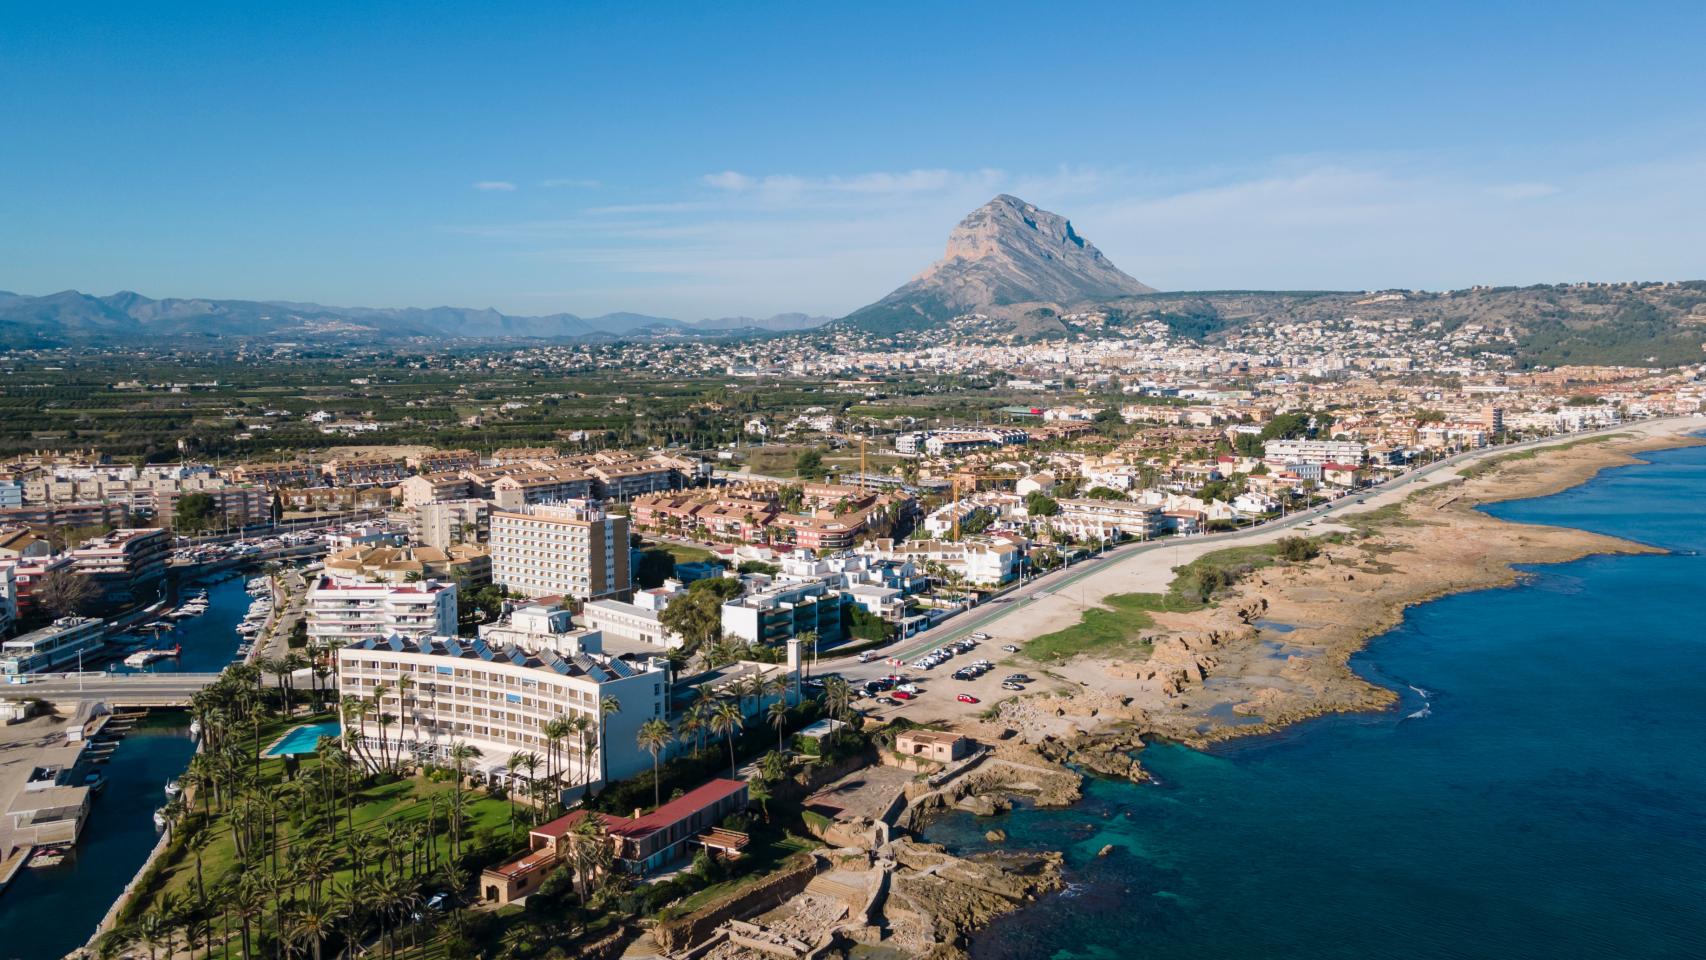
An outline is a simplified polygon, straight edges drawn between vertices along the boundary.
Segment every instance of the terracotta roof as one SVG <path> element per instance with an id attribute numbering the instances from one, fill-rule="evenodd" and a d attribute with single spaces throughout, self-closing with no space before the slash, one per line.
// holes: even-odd
<path id="1" fill-rule="evenodd" d="M 747 783 L 719 777 L 637 818 L 623 818 L 601 813 L 590 812 L 602 818 L 606 829 L 610 834 L 631 839 L 640 839 L 670 826 L 747 789 Z M 568 834 L 590 811 L 578 810 L 533 829 L 532 833 L 554 839 Z"/>

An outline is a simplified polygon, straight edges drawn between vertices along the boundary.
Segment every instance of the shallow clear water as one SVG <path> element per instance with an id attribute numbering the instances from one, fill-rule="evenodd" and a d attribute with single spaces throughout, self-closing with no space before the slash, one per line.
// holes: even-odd
<path id="1" fill-rule="evenodd" d="M 1143 754 L 1160 783 L 1144 786 L 1093 780 L 1084 803 L 1068 810 L 1021 809 L 994 821 L 953 814 L 930 829 L 929 838 L 963 850 L 984 849 L 983 832 L 998 824 L 1010 834 L 1006 845 L 1065 850 L 1073 888 L 996 923 L 972 944 L 976 960 L 1110 958 L 1674 958 L 1706 956 L 1706 645 L 1698 625 L 1706 578 L 1706 535 L 1706 448 L 1648 454 L 1653 463 L 1613 470 L 1562 495 L 1489 508 L 1509 520 L 1577 526 L 1681 550 L 1667 556 L 1601 557 L 1537 569 L 1518 587 L 1451 596 L 1417 608 L 1354 661 L 1359 671 L 1405 696 L 1392 712 L 1317 720 L 1283 734 L 1204 753 L 1161 744 Z"/>

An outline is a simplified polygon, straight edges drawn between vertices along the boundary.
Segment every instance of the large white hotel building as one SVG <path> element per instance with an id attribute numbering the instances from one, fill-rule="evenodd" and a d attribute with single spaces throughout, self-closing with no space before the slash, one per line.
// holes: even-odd
<path id="1" fill-rule="evenodd" d="M 519 752 L 558 757 L 555 772 L 539 768 L 540 777 L 556 772 L 566 784 L 628 778 L 650 768 L 650 755 L 638 748 L 636 738 L 641 723 L 668 715 L 670 676 L 667 659 L 650 655 L 619 657 L 602 654 L 602 636 L 596 631 L 574 631 L 567 611 L 531 605 L 516 610 L 508 623 L 477 640 L 452 636 L 367 638 L 338 650 L 340 695 L 367 699 L 375 707 L 362 722 L 345 717 L 345 733 L 362 738 L 376 751 L 383 737 L 389 750 L 447 761 L 452 744 L 465 743 L 480 751 L 471 771 L 500 774 L 510 756 Z M 592 722 L 585 756 L 578 735 L 551 747 L 543 727 L 557 717 L 585 716 Z M 375 718 L 385 713 L 399 720 L 381 729 Z M 621 709 L 605 716 L 604 707 L 613 697 Z M 606 745 L 607 761 L 600 761 L 600 743 Z"/>
<path id="2" fill-rule="evenodd" d="M 493 511 L 490 515 L 490 547 L 493 582 L 530 597 L 561 596 L 584 600 L 611 598 L 625 599 L 630 590 L 628 517 L 608 513 L 602 506 L 590 501 L 565 501 L 558 503 L 523 506 L 515 510 Z"/>

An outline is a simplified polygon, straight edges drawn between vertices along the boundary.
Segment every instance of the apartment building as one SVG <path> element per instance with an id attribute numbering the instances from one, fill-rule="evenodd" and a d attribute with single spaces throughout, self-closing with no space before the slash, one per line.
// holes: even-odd
<path id="1" fill-rule="evenodd" d="M 608 638 L 634 642 L 665 649 L 678 648 L 684 644 L 684 638 L 665 627 L 660 620 L 662 612 L 674 598 L 686 592 L 685 586 L 679 580 L 667 580 L 661 587 L 635 591 L 632 602 L 609 599 L 589 601 L 584 605 L 580 618 L 586 628 L 600 631 Z"/>
<path id="2" fill-rule="evenodd" d="M 457 588 L 455 584 L 428 580 L 401 584 L 349 582 L 328 575 L 320 577 L 310 588 L 307 599 L 307 631 L 310 641 L 339 646 L 370 638 L 413 637 L 456 634 L 457 626 Z"/>
<path id="3" fill-rule="evenodd" d="M 843 610 L 849 599 L 822 581 L 773 586 L 729 601 L 721 607 L 722 630 L 726 633 L 752 643 L 779 645 L 808 632 L 816 633 L 821 644 L 831 645 L 844 639 Z"/>
<path id="4" fill-rule="evenodd" d="M 172 540 L 166 530 L 155 528 L 123 528 L 87 541 L 70 552 L 74 570 L 92 581 L 99 591 L 99 604 L 112 608 L 151 602 L 162 596 Z"/>
<path id="5" fill-rule="evenodd" d="M 313 486 L 321 482 L 322 474 L 316 465 L 303 462 L 281 462 L 277 463 L 248 464 L 235 467 L 227 472 L 228 478 L 239 483 L 257 484 L 270 489 Z"/>
<path id="6" fill-rule="evenodd" d="M 21 481 L 14 479 L 0 479 L 0 509 L 19 507 L 23 506 L 23 485 Z"/>
<path id="7" fill-rule="evenodd" d="M 682 485 L 681 474 L 670 465 L 654 460 L 631 460 L 613 463 L 588 466 L 585 471 L 597 481 L 594 492 L 599 496 L 608 499 L 627 500 L 639 495 L 675 489 Z"/>
<path id="8" fill-rule="evenodd" d="M 1060 513 L 1043 521 L 1055 528 L 1079 538 L 1095 541 L 1130 537 L 1145 540 L 1161 535 L 1167 529 L 1163 512 L 1158 506 L 1132 502 L 1095 499 L 1059 500 Z"/>
<path id="9" fill-rule="evenodd" d="M 324 562 L 324 573 L 341 582 L 378 582 L 403 583 L 431 579 L 467 584 L 489 583 L 491 571 L 489 554 L 482 544 L 455 544 L 445 549 L 421 545 L 394 546 L 388 545 L 355 546 L 328 556 Z"/>
<path id="10" fill-rule="evenodd" d="M 11 676 L 77 669 L 79 662 L 102 650 L 106 646 L 105 620 L 89 617 L 63 617 L 49 625 L 0 644 L 0 674 Z"/>
<path id="11" fill-rule="evenodd" d="M 0 637 L 9 634 L 16 621 L 18 613 L 15 575 L 12 567 L 8 565 L 0 565 Z"/>
<path id="12" fill-rule="evenodd" d="M 601 505 L 585 500 L 527 506 L 516 510 L 493 511 L 490 520 L 490 541 L 494 582 L 531 597 L 557 595 L 583 600 L 626 597 L 630 589 L 628 518 L 607 512 Z"/>
<path id="13" fill-rule="evenodd" d="M 455 544 L 478 542 L 483 539 L 488 523 L 489 505 L 485 500 L 466 498 L 450 500 L 438 500 L 417 504 L 406 516 L 409 535 L 414 542 L 444 550 Z"/>
<path id="14" fill-rule="evenodd" d="M 919 540 L 897 541 L 881 537 L 859 547 L 857 552 L 876 559 L 911 562 L 927 569 L 934 563 L 963 578 L 971 586 L 994 587 L 1011 581 L 1019 575 L 1024 555 L 1020 545 L 1003 539 L 983 538 L 961 541 Z"/>
<path id="15" fill-rule="evenodd" d="M 131 510 L 127 504 L 108 501 L 70 503 L 41 503 L 0 509 L 0 526 L 23 525 L 44 529 L 54 527 L 119 526 L 128 522 Z"/>
<path id="16" fill-rule="evenodd" d="M 237 530 L 245 527 L 271 523 L 272 492 L 260 484 L 235 484 L 218 477 L 197 477 L 168 485 L 157 485 L 151 494 L 156 521 L 166 526 L 174 525 L 178 502 L 184 497 L 194 494 L 207 495 L 213 502 L 212 525 Z"/>
<path id="17" fill-rule="evenodd" d="M 412 507 L 438 500 L 455 500 L 468 498 L 470 493 L 470 482 L 459 473 L 451 472 L 420 474 L 404 480 L 396 487 L 405 507 Z"/>
<path id="18" fill-rule="evenodd" d="M 1263 450 L 1265 458 L 1279 461 L 1315 464 L 1336 463 L 1361 464 L 1366 456 L 1366 445 L 1360 442 L 1348 441 L 1296 439 L 1276 439 L 1265 442 Z"/>
<path id="19" fill-rule="evenodd" d="M 594 479 L 585 473 L 571 468 L 560 468 L 509 473 L 494 480 L 489 485 L 490 497 L 499 509 L 516 510 L 528 505 L 592 498 L 594 491 Z"/>
<path id="20" fill-rule="evenodd" d="M 373 457 L 340 458 L 329 460 L 321 466 L 321 473 L 334 486 L 352 487 L 397 484 L 409 476 L 406 460 L 399 457 Z"/>
<path id="21" fill-rule="evenodd" d="M 624 658 L 603 655 L 600 635 L 587 632 L 561 652 L 546 647 L 530 652 L 520 646 L 446 636 L 367 638 L 338 649 L 339 694 L 377 701 L 377 711 L 409 720 L 383 731 L 370 720 L 346 731 L 377 746 L 382 736 L 419 756 L 447 759 L 451 743 L 466 743 L 481 751 L 475 771 L 501 770 L 509 755 L 525 751 L 544 757 L 551 751 L 564 758 L 555 774 L 567 784 L 626 779 L 650 768 L 650 757 L 635 745 L 640 724 L 666 715 L 669 698 L 669 663 L 661 657 Z M 580 715 L 594 722 L 585 754 L 577 737 L 549 749 L 544 727 L 554 719 Z M 621 709 L 606 716 L 603 705 L 613 698 Z"/>
<path id="22" fill-rule="evenodd" d="M 405 458 L 407 466 L 421 474 L 450 473 L 480 467 L 480 459 L 473 451 L 462 449 L 444 451 L 434 451 Z"/>

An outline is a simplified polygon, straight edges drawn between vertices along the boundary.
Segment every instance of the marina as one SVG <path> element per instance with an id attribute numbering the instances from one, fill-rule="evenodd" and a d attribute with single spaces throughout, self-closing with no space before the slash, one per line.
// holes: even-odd
<path id="1" fill-rule="evenodd" d="M 107 710 L 86 699 L 71 717 L 35 716 L 0 729 L 0 795 L 10 815 L 0 821 L 0 939 L 6 957 L 58 957 L 83 943 L 153 849 L 163 826 L 158 812 L 178 788 L 177 780 L 194 750 L 195 730 L 182 710 Z M 217 672 L 248 650 L 271 606 L 270 581 L 231 576 L 202 586 L 152 624 L 133 625 L 110 638 L 85 626 L 78 640 L 86 665 L 106 659 L 105 675 L 147 674 L 200 676 Z M 39 922 L 42 916 L 56 917 L 52 925 Z M 239 633 L 244 624 L 257 624 L 256 629 Z"/>

